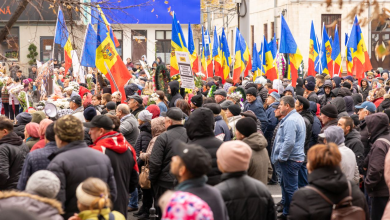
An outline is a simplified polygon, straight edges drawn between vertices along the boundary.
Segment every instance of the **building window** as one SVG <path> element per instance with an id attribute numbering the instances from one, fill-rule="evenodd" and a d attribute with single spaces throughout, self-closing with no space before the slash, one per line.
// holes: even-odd
<path id="1" fill-rule="evenodd" d="M 0 45 L 0 53 L 5 55 L 4 56 L 8 59 L 6 60 L 13 62 L 18 62 L 19 60 L 19 28 L 17 27 L 13 27 L 12 29 L 11 27 L 10 33 L 7 35 L 6 40 L 2 41 Z"/>
<path id="2" fill-rule="evenodd" d="M 268 25 L 266 24 L 264 24 L 264 35 L 267 42 L 268 42 Z"/>
<path id="3" fill-rule="evenodd" d="M 341 27 L 341 14 L 322 14 L 321 19 L 321 25 L 329 26 L 328 27 L 326 27 L 326 29 L 328 36 L 332 37 L 332 42 L 333 40 L 335 36 L 334 36 L 336 25 L 330 25 L 335 22 L 336 22 L 338 30 L 340 43 L 341 41 L 341 32 L 342 34 Z M 322 30 L 321 28 L 321 32 L 322 34 Z M 322 29 L 322 26 L 321 27 Z"/>
<path id="4" fill-rule="evenodd" d="M 162 61 L 166 63 L 169 63 L 170 59 L 171 47 L 171 39 L 172 31 L 164 30 L 160 30 L 156 31 L 156 57 L 161 57 Z"/>
<path id="5" fill-rule="evenodd" d="M 273 38 L 275 34 L 274 26 L 274 22 L 271 22 L 271 38 Z"/>
<path id="6" fill-rule="evenodd" d="M 123 31 L 121 30 L 114 30 L 113 32 L 118 41 L 120 45 L 117 47 L 116 48 L 116 49 L 122 60 L 123 60 Z"/>

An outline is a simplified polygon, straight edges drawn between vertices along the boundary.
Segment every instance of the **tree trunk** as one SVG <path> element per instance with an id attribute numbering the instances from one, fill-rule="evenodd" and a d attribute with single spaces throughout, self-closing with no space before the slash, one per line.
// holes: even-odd
<path id="1" fill-rule="evenodd" d="M 17 8 L 12 16 L 5 26 L 0 31 L 0 43 L 4 41 L 9 33 L 9 31 L 20 16 L 26 8 L 26 7 L 29 3 L 29 0 L 21 0 Z"/>

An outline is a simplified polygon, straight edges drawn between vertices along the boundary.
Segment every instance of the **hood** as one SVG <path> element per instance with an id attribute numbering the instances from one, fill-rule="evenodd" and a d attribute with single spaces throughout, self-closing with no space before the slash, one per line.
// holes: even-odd
<path id="1" fill-rule="evenodd" d="M 297 81 L 297 86 L 295 87 L 303 87 L 304 82 L 302 78 L 298 78 Z"/>
<path id="2" fill-rule="evenodd" d="M 338 113 L 345 112 L 346 110 L 346 104 L 343 98 L 339 97 L 337 97 L 331 101 L 330 100 L 330 104 L 331 104 L 335 105 L 338 111 Z"/>
<path id="3" fill-rule="evenodd" d="M 179 82 L 175 80 L 168 83 L 168 84 L 170 87 L 172 97 L 178 93 L 179 91 Z"/>
<path id="4" fill-rule="evenodd" d="M 90 147 L 101 151 L 104 152 L 104 148 L 107 148 L 121 154 L 126 152 L 129 147 L 131 146 L 126 140 L 122 134 L 115 131 L 111 131 L 99 137 Z"/>
<path id="5" fill-rule="evenodd" d="M 361 94 L 359 93 L 355 93 L 357 94 L 353 94 L 352 97 L 354 104 L 354 105 L 358 105 L 362 103 L 363 102 L 363 98 Z"/>
<path id="6" fill-rule="evenodd" d="M 361 135 L 360 134 L 356 129 L 352 129 L 350 133 L 345 136 L 345 142 L 347 142 L 349 140 L 359 140 L 361 139 Z"/>
<path id="7" fill-rule="evenodd" d="M 378 113 L 366 116 L 365 120 L 367 128 L 369 133 L 372 134 L 371 139 L 372 144 L 380 135 L 381 135 L 388 132 L 389 120 L 388 116 L 384 113 L 380 112 L 381 113 Z"/>
<path id="8" fill-rule="evenodd" d="M 261 134 L 257 132 L 256 132 L 245 138 L 242 141 L 250 146 L 253 151 L 258 151 L 262 150 L 267 147 L 268 144 L 266 138 Z"/>
<path id="9" fill-rule="evenodd" d="M 0 144 L 11 144 L 9 145 L 19 146 L 23 144 L 23 142 L 22 138 L 15 133 L 16 132 L 12 132 L 2 138 L 1 140 L 0 138 Z"/>
<path id="10" fill-rule="evenodd" d="M 338 92 L 337 97 L 341 97 L 350 96 L 352 95 L 352 92 L 347 88 L 343 87 L 341 88 L 340 88 Z"/>
<path id="11" fill-rule="evenodd" d="M 381 103 L 383 109 L 386 109 L 390 107 L 390 99 L 389 98 L 385 98 Z"/>
<path id="12" fill-rule="evenodd" d="M 215 136 L 214 133 L 214 124 L 215 124 L 213 112 L 209 109 L 204 107 L 201 107 L 192 112 L 185 124 L 187 135 L 191 140 L 199 138 L 206 137 Z M 201 119 L 203 120 L 198 120 Z"/>
<path id="13" fill-rule="evenodd" d="M 291 91 L 294 96 L 294 88 L 291 86 L 287 86 L 285 90 L 283 91 L 285 92 L 287 91 Z"/>
<path id="14" fill-rule="evenodd" d="M 331 97 L 337 97 L 339 92 L 339 88 L 334 88 L 336 89 L 331 90 Z"/>
<path id="15" fill-rule="evenodd" d="M 315 102 L 311 101 L 308 102 L 310 102 L 310 106 L 309 109 L 313 115 L 316 115 L 317 111 L 317 104 Z"/>
<path id="16" fill-rule="evenodd" d="M 134 95 L 136 91 L 138 91 L 139 88 L 138 87 L 135 83 L 131 83 L 131 84 L 125 86 L 124 88 L 126 97 L 128 98 L 130 96 Z"/>
<path id="17" fill-rule="evenodd" d="M 312 125 L 314 121 L 314 117 L 311 111 L 310 112 L 310 107 L 309 109 L 301 111 L 300 114 L 301 116 L 307 118 L 310 122 Z"/>
<path id="18" fill-rule="evenodd" d="M 161 57 L 157 57 L 156 60 L 156 62 L 158 65 L 163 64 L 162 58 Z M 158 58 L 160 61 L 159 63 L 157 60 Z"/>
<path id="19" fill-rule="evenodd" d="M 32 115 L 26 112 L 23 112 L 19 114 L 16 117 L 17 121 L 17 125 L 25 125 L 31 122 L 32 118 Z"/>
<path id="20" fill-rule="evenodd" d="M 309 184 L 313 184 L 313 185 L 321 190 L 325 190 L 326 192 L 330 192 L 333 194 L 343 193 L 347 190 L 348 186 L 347 179 L 345 175 L 344 175 L 339 167 L 332 168 L 330 167 L 324 167 L 313 170 L 308 176 L 308 178 Z"/>
<path id="21" fill-rule="evenodd" d="M 340 87 L 341 79 L 340 77 L 336 76 L 335 75 L 332 79 L 335 83 L 336 84 L 336 88 L 339 88 Z"/>
<path id="22" fill-rule="evenodd" d="M 323 87 L 330 87 L 332 90 L 333 84 L 332 86 L 332 81 L 330 80 L 325 80 Z"/>
<path id="23" fill-rule="evenodd" d="M 151 129 L 152 137 L 156 137 L 160 135 L 162 133 L 166 131 L 166 128 L 164 122 L 165 121 L 164 117 L 158 117 L 153 119 L 152 118 L 151 125 Z"/>
<path id="24" fill-rule="evenodd" d="M 354 112 L 354 102 L 352 97 L 351 96 L 347 96 L 343 98 L 345 102 L 346 108 L 347 113 L 350 115 L 352 115 Z"/>
<path id="25" fill-rule="evenodd" d="M 365 81 L 367 83 L 367 87 L 369 87 L 370 83 L 368 80 L 369 79 L 363 78 L 360 83 L 361 88 L 362 86 L 362 82 Z"/>
<path id="26" fill-rule="evenodd" d="M 140 131 L 144 131 L 150 133 L 151 133 L 151 125 L 149 121 L 144 122 L 142 125 L 139 126 Z"/>

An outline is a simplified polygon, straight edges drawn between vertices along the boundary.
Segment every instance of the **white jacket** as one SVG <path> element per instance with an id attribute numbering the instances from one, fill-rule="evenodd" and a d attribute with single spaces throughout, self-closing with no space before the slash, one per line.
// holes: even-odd
<path id="1" fill-rule="evenodd" d="M 235 116 L 228 118 L 228 124 L 231 130 L 232 136 L 234 139 L 236 135 L 236 133 L 235 135 L 236 127 L 236 123 L 239 122 L 237 121 L 243 117 L 240 115 L 237 116 Z"/>
<path id="2" fill-rule="evenodd" d="M 340 165 L 341 169 L 348 179 L 353 181 L 356 183 L 360 182 L 359 181 L 359 173 L 357 164 L 356 159 L 356 157 L 354 153 L 350 148 L 346 147 L 344 143 L 338 146 L 341 154 L 341 161 Z"/>

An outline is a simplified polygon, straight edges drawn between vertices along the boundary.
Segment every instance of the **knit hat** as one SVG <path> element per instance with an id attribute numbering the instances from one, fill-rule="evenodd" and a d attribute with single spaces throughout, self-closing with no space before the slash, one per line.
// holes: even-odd
<path id="1" fill-rule="evenodd" d="M 146 109 L 147 110 L 151 113 L 152 113 L 152 119 L 159 117 L 160 113 L 160 110 L 158 106 L 154 104 L 149 105 Z"/>
<path id="2" fill-rule="evenodd" d="M 250 88 L 246 90 L 246 94 L 248 95 L 248 94 L 253 96 L 256 97 L 257 95 L 257 89 L 253 87 L 250 87 Z"/>
<path id="3" fill-rule="evenodd" d="M 214 94 L 215 95 L 220 95 L 226 97 L 227 97 L 227 94 L 225 90 L 223 89 L 219 89 L 215 91 Z"/>
<path id="4" fill-rule="evenodd" d="M 97 113 L 94 107 L 89 107 L 83 110 L 85 111 L 83 113 L 85 120 L 91 121 L 93 118 L 94 117 L 98 114 Z"/>
<path id="5" fill-rule="evenodd" d="M 257 132 L 257 125 L 255 121 L 251 118 L 250 117 L 246 117 L 237 121 L 236 125 L 236 129 L 242 134 L 246 137 L 248 137 L 252 134 Z"/>
<path id="6" fill-rule="evenodd" d="M 310 91 L 314 91 L 315 87 L 315 83 L 311 81 L 309 81 L 305 86 L 306 89 Z"/>
<path id="7" fill-rule="evenodd" d="M 153 116 L 154 115 L 147 110 L 142 110 L 138 115 L 138 119 L 144 122 L 147 121 L 151 121 Z"/>
<path id="8" fill-rule="evenodd" d="M 46 118 L 46 116 L 44 112 L 42 111 L 37 111 L 33 113 L 32 114 L 32 118 L 31 122 L 34 122 L 39 124 L 42 120 Z"/>
<path id="9" fill-rule="evenodd" d="M 25 125 L 29 123 L 29 121 L 30 123 L 32 119 L 32 115 L 31 114 L 26 112 L 23 112 L 21 113 L 16 116 L 17 124 L 18 125 Z"/>
<path id="10" fill-rule="evenodd" d="M 107 103 L 106 106 L 107 110 L 115 110 L 116 109 L 116 105 L 115 102 L 111 101 Z"/>
<path id="11" fill-rule="evenodd" d="M 197 107 L 202 107 L 203 103 L 203 99 L 202 95 L 196 95 L 191 98 L 191 102 Z"/>
<path id="12" fill-rule="evenodd" d="M 30 137 L 38 138 L 40 137 L 39 130 L 39 124 L 38 124 L 34 122 L 32 122 L 28 123 L 25 127 L 25 128 Z"/>
<path id="13" fill-rule="evenodd" d="M 331 118 L 337 118 L 338 116 L 338 112 L 336 107 L 332 104 L 329 104 L 322 107 L 320 112 L 326 116 L 330 117 Z"/>
<path id="14" fill-rule="evenodd" d="M 344 82 L 342 86 L 343 87 L 350 89 L 351 89 L 351 85 L 352 86 L 349 82 Z"/>
<path id="15" fill-rule="evenodd" d="M 56 134 L 59 139 L 65 142 L 70 142 L 68 143 L 75 141 L 84 140 L 84 136 L 83 125 L 81 121 L 79 119 L 72 115 L 66 115 L 62 117 L 61 117 L 56 121 L 54 126 L 54 130 Z"/>
<path id="16" fill-rule="evenodd" d="M 39 126 L 39 130 L 40 138 L 43 139 L 44 139 L 45 134 L 47 126 L 53 122 L 52 120 L 48 119 L 44 119 L 40 122 Z"/>
<path id="17" fill-rule="evenodd" d="M 272 96 L 278 103 L 280 100 L 280 94 L 276 93 L 278 92 L 273 92 L 269 94 L 271 95 L 269 96 Z"/>
<path id="18" fill-rule="evenodd" d="M 241 107 L 239 105 L 233 104 L 234 105 L 230 105 L 227 109 L 234 115 L 232 116 L 236 116 L 240 115 L 241 111 Z"/>
<path id="19" fill-rule="evenodd" d="M 26 187 L 26 191 L 32 193 L 36 194 L 43 197 L 50 198 L 55 198 L 57 195 L 60 189 L 60 181 L 58 177 L 53 173 L 47 170 L 39 170 L 31 175 L 27 182 Z"/>
<path id="20" fill-rule="evenodd" d="M 225 173 L 229 173 L 243 171 L 247 171 L 249 167 L 250 160 L 252 153 L 252 149 L 245 143 L 241 141 L 229 141 L 223 143 L 219 148 L 216 153 L 217 159 L 219 165 Z"/>

